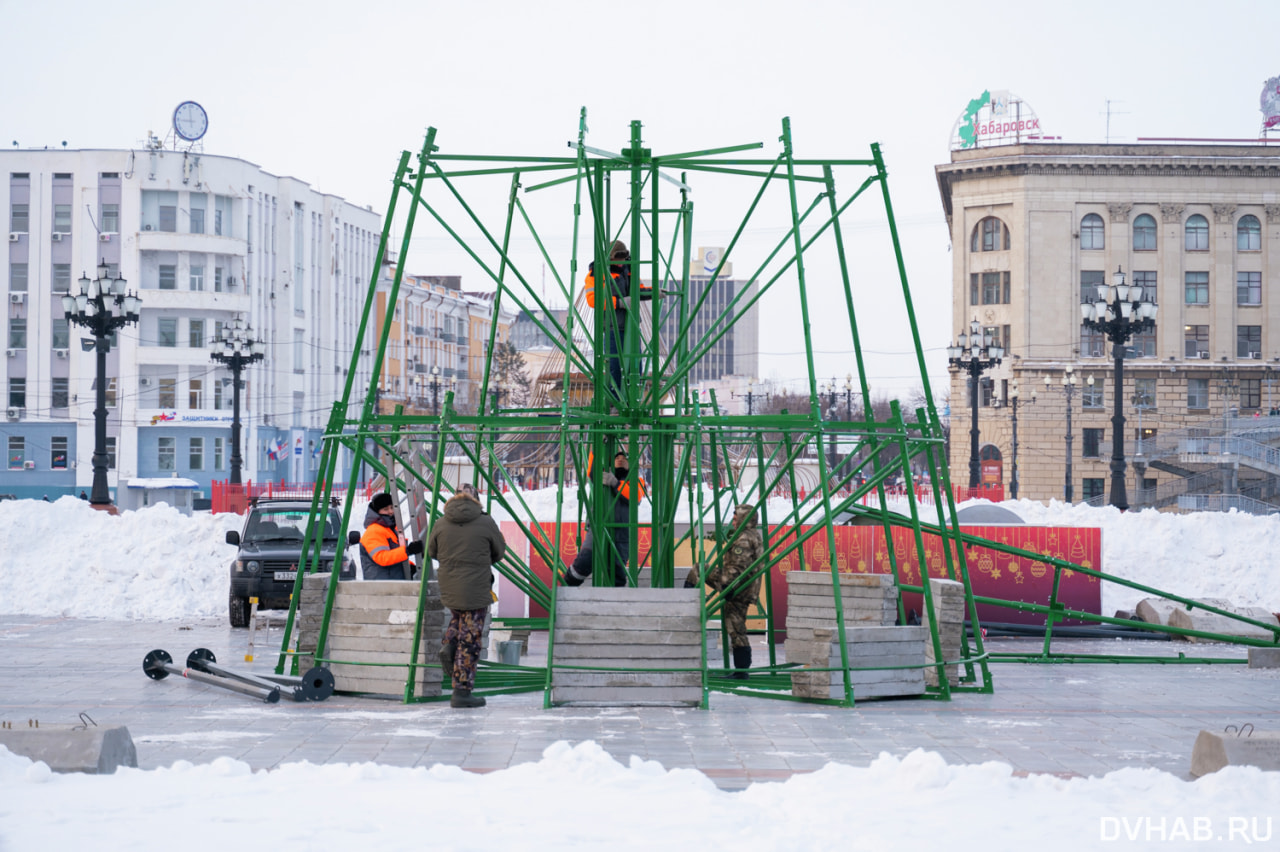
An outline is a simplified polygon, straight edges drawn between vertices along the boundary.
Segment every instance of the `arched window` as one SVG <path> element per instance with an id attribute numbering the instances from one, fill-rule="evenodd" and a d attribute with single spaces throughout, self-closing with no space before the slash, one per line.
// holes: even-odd
<path id="1" fill-rule="evenodd" d="M 1091 213 L 1084 217 L 1080 226 L 1080 240 L 1081 248 L 1085 250 L 1102 250 L 1105 246 L 1105 229 L 1103 221 L 1099 215 Z"/>
<path id="2" fill-rule="evenodd" d="M 1207 220 L 1203 215 L 1195 214 L 1188 218 L 1185 225 L 1185 250 L 1190 251 L 1207 251 L 1209 246 L 1209 229 Z"/>
<path id="3" fill-rule="evenodd" d="M 996 217 L 985 217 L 975 227 L 971 237 L 971 252 L 982 252 L 1010 250 L 1010 234 L 1006 225 Z"/>
<path id="4" fill-rule="evenodd" d="M 1154 251 L 1157 247 L 1157 228 L 1155 219 L 1147 214 L 1142 214 L 1135 219 L 1133 227 L 1133 251 Z"/>
<path id="5" fill-rule="evenodd" d="M 1261 229 L 1259 220 L 1254 215 L 1244 215 L 1237 223 L 1237 250 L 1242 251 L 1261 251 Z"/>

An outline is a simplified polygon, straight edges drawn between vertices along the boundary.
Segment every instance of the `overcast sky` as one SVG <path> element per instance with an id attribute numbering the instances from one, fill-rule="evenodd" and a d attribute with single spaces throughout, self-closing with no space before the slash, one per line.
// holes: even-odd
<path id="1" fill-rule="evenodd" d="M 783 116 L 790 116 L 798 157 L 866 157 L 871 142 L 881 142 L 932 383 L 945 384 L 945 347 L 951 335 L 949 241 L 932 167 L 947 160 L 951 128 L 968 102 L 986 89 L 1007 89 L 1033 107 L 1045 132 L 1076 142 L 1104 142 L 1111 100 L 1111 142 L 1148 137 L 1256 138 L 1260 128 L 1259 96 L 1264 80 L 1280 72 L 1273 40 L 1280 29 L 1280 4 L 1272 2 L 1086 2 L 1009 5 L 943 3 L 583 2 L 271 2 L 227 0 L 213 4 L 0 0 L 0 28 L 10 36 L 0 56 L 0 145 L 130 149 L 168 131 L 174 106 L 191 98 L 210 114 L 205 152 L 242 158 L 383 212 L 400 150 L 419 150 L 427 126 L 437 127 L 441 152 L 564 156 L 585 105 L 592 145 L 616 151 L 626 145 L 629 120 L 643 120 L 645 144 L 658 153 L 758 142 L 774 157 Z M 919 384 L 880 204 L 858 202 L 845 219 L 859 315 L 874 389 L 897 393 Z M 817 374 L 842 379 L 853 368 L 842 304 L 830 259 L 815 258 L 810 285 Z M 761 377 L 794 381 L 805 374 L 795 293 L 778 291 L 763 302 Z M 743 219 L 736 194 L 755 190 L 694 184 L 695 245 L 724 245 Z M 447 240 L 417 230 L 407 269 L 426 274 L 463 274 L 468 289 L 491 287 Z M 536 225 L 567 273 L 572 216 L 550 210 Z M 767 217 L 747 231 L 737 274 L 781 236 Z M 542 278 L 531 239 L 514 244 L 531 280 Z M 505 193 L 473 200 L 499 225 Z"/>

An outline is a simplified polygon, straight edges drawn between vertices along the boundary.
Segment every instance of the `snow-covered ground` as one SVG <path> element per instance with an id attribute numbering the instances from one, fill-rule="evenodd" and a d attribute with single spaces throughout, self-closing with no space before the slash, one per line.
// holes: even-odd
<path id="1" fill-rule="evenodd" d="M 199 850 L 251 844 L 284 849 L 589 849 L 618 848 L 807 850 L 911 848 L 927 844 L 959 849 L 1189 848 L 1280 845 L 1280 773 L 1233 767 L 1191 782 L 1150 769 L 1127 769 L 1098 778 L 1016 777 L 1006 764 L 948 765 L 936 754 L 917 751 L 901 759 L 883 755 L 869 767 L 832 766 L 779 783 L 757 783 L 742 792 L 722 792 L 703 774 L 635 759 L 623 766 L 592 742 L 551 745 L 541 760 L 480 776 L 440 764 L 428 769 L 296 763 L 261 773 L 229 758 L 150 771 L 122 770 L 110 777 L 54 775 L 43 765 L 0 749 L 0 851 L 74 849 Z M 0 613 L 111 619 L 171 619 L 225 614 L 227 570 L 235 549 L 224 543 L 224 531 L 240 527 L 238 516 L 184 516 L 165 506 L 109 517 L 74 498 L 54 502 L 0 501 Z M 1231 514 L 1170 515 L 1017 501 L 1006 505 L 1030 523 L 1103 527 L 1104 571 L 1193 597 L 1217 597 L 1280 611 L 1280 519 Z M 530 495 L 539 515 L 553 518 L 555 501 L 550 491 Z M 1128 593 L 1107 592 L 1103 608 L 1125 606 Z"/>

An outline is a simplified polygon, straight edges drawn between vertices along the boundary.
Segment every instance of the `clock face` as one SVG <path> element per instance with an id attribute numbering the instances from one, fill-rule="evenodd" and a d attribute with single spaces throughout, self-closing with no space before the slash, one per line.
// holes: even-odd
<path id="1" fill-rule="evenodd" d="M 206 112 L 199 104 L 193 101 L 187 101 L 178 105 L 173 114 L 173 126 L 176 134 L 181 138 L 188 141 L 197 141 L 205 135 L 208 127 L 208 121 Z"/>

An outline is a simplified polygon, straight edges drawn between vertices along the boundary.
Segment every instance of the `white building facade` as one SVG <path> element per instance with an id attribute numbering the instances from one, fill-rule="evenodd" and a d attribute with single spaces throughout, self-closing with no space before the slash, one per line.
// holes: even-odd
<path id="1" fill-rule="evenodd" d="M 141 298 L 140 321 L 117 332 L 107 365 L 109 485 L 114 493 L 130 479 L 182 476 L 198 482 L 206 496 L 211 483 L 230 476 L 232 397 L 231 373 L 209 356 L 225 325 L 240 317 L 265 344 L 265 359 L 242 373 L 243 480 L 313 482 L 319 461 L 320 437 L 346 382 L 381 231 L 380 215 L 239 159 L 156 147 L 142 150 L 10 150 L 0 152 L 0 209 L 6 218 L 6 257 L 0 270 L 6 316 L 3 372 L 7 414 L 0 427 L 8 462 L 0 468 L 0 494 L 50 499 L 90 489 L 94 438 L 95 352 L 82 349 L 85 329 L 67 323 L 60 300 L 74 282 L 103 262 Z M 361 399 L 370 382 L 368 359 L 362 359 L 352 388 Z M 345 478 L 350 461 L 339 459 L 339 476 Z"/>

